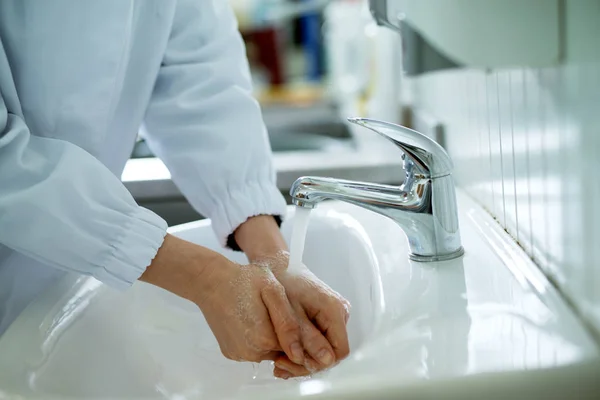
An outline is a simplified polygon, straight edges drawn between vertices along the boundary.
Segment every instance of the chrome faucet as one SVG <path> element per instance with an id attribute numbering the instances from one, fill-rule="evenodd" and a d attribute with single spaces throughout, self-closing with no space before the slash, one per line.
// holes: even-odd
<path id="1" fill-rule="evenodd" d="M 403 168 L 405 172 L 404 183 L 400 186 L 394 186 L 321 177 L 301 177 L 294 182 L 290 192 L 293 203 L 300 207 L 313 208 L 320 202 L 326 199 L 335 199 L 356 205 L 386 216 L 398 223 L 408 238 L 410 250 L 409 256 L 412 260 L 425 262 L 447 260 L 459 257 L 464 254 L 460 238 L 455 191 L 451 173 L 453 165 L 447 153 L 439 144 L 418 132 L 399 125 L 365 118 L 349 118 L 350 122 L 367 128 L 385 137 L 402 150 Z"/>

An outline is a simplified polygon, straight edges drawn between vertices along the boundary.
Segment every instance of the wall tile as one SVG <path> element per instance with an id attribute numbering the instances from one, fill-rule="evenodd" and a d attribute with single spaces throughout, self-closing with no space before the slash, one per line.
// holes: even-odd
<path id="1" fill-rule="evenodd" d="M 430 74 L 419 79 L 416 104 L 439 118 L 447 128 L 448 149 L 456 165 L 456 180 L 497 219 L 573 303 L 594 325 L 600 335 L 600 253 L 597 249 L 600 241 L 600 96 L 600 62 L 541 68 L 514 69 L 503 71 L 455 70 Z"/>
<path id="2" fill-rule="evenodd" d="M 489 123 L 487 109 L 487 74 L 483 71 L 477 71 L 473 78 L 476 88 L 475 95 L 473 99 L 475 113 L 476 125 L 480 138 L 479 143 L 479 149 L 480 159 L 478 165 L 481 171 L 481 178 L 477 183 L 481 197 L 479 197 L 482 203 L 487 210 L 491 212 L 493 209 L 493 184 L 491 168 L 492 163 L 490 153 L 490 146 Z"/>
<path id="3" fill-rule="evenodd" d="M 591 132 L 589 134 L 593 141 L 592 161 L 589 166 L 589 174 L 591 175 L 588 180 L 592 185 L 593 191 L 588 201 L 591 203 L 594 213 L 590 219 L 594 226 L 594 235 L 586 245 L 589 251 L 594 253 L 591 258 L 592 262 L 589 269 L 590 273 L 588 279 L 592 284 L 592 288 L 590 300 L 593 305 L 593 316 L 595 324 L 600 327 L 600 256 L 598 250 L 598 245 L 600 242 L 600 178 L 597 174 L 600 174 L 600 125 L 597 120 L 597 114 L 594 115 Z M 600 87 L 600 69 L 598 65 L 593 70 L 594 76 L 590 87 L 594 89 L 596 96 Z M 597 113 L 600 108 L 600 101 L 597 97 L 592 100 L 590 106 Z M 598 59 L 600 59 L 600 48 L 598 48 Z"/>
<path id="4" fill-rule="evenodd" d="M 564 94 L 564 85 L 563 80 L 564 68 L 560 67 L 543 68 L 539 72 L 543 113 L 544 146 L 542 156 L 542 162 L 544 173 L 544 209 L 546 225 L 542 246 L 547 263 L 548 273 L 554 277 L 555 281 L 561 284 L 566 284 L 566 277 L 563 266 L 565 257 L 561 244 L 564 231 L 564 218 L 562 198 L 563 186 L 560 163 L 562 144 L 562 134 L 561 113 L 566 111 L 563 100 Z"/>
<path id="5" fill-rule="evenodd" d="M 491 163 L 492 194 L 493 196 L 492 202 L 493 210 L 492 212 L 501 225 L 505 226 L 505 212 L 504 207 L 502 166 L 501 155 L 501 138 L 499 114 L 499 105 L 498 76 L 497 72 L 493 72 L 487 75 L 486 82 L 487 94 L 486 98 L 489 141 L 489 152 Z"/>
<path id="6" fill-rule="evenodd" d="M 463 147 L 467 144 L 463 138 L 472 138 L 472 149 L 471 156 L 478 165 L 481 158 L 481 145 L 480 147 L 481 138 L 478 129 L 476 117 L 477 113 L 476 104 L 471 101 L 466 101 L 464 106 L 465 114 L 465 125 L 466 131 L 459 140 Z M 481 170 L 478 168 L 470 170 L 471 172 L 463 182 L 463 186 L 468 193 L 473 197 L 480 198 L 481 196 L 478 183 L 485 179 Z M 464 88 L 467 98 L 473 98 L 476 94 L 476 86 L 472 74 L 465 74 L 461 77 L 464 82 Z"/>
<path id="7" fill-rule="evenodd" d="M 500 163 L 502 171 L 502 188 L 504 212 L 505 221 L 504 226 L 513 237 L 518 238 L 518 224 L 515 191 L 514 150 L 513 131 L 514 127 L 513 120 L 512 97 L 512 92 L 510 71 L 501 71 L 497 73 L 498 91 L 498 101 L 499 115 L 500 145 L 501 149 L 500 156 Z"/>
<path id="8" fill-rule="evenodd" d="M 531 218 L 532 222 L 531 231 L 532 256 L 534 260 L 547 273 L 547 260 L 545 252 L 546 235 L 545 188 L 546 171 L 544 169 L 544 156 L 545 114 L 544 103 L 539 82 L 540 76 L 538 69 L 526 70 L 526 79 L 525 83 L 528 95 L 527 116 L 529 128 L 528 139 L 529 147 L 528 151 L 529 163 L 529 194 L 531 202 Z"/>
<path id="9" fill-rule="evenodd" d="M 562 267 L 566 282 L 563 289 L 572 298 L 576 298 L 585 292 L 585 270 L 587 264 L 584 239 L 584 225 L 586 216 L 584 212 L 584 195 L 583 188 L 586 179 L 583 177 L 580 163 L 583 131 L 581 122 L 584 115 L 580 102 L 582 91 L 579 66 L 566 66 L 562 68 L 563 74 L 562 90 L 563 101 L 560 107 L 563 120 L 560 155 L 555 161 L 560 164 L 562 171 L 562 191 L 561 202 L 563 204 L 561 217 L 563 234 L 561 247 L 564 255 L 562 262 Z"/>
<path id="10" fill-rule="evenodd" d="M 510 71 L 511 99 L 513 118 L 512 129 L 514 145 L 513 158 L 514 162 L 515 184 L 515 197 L 517 213 L 518 229 L 516 238 L 519 243 L 528 254 L 532 254 L 531 244 L 530 240 L 531 236 L 531 216 L 529 184 L 528 133 L 525 80 L 525 72 L 522 70 Z"/>
<path id="11" fill-rule="evenodd" d="M 597 64 L 586 64 L 581 66 L 579 78 L 579 94 L 581 101 L 579 120 L 581 124 L 581 146 L 579 154 L 580 169 L 582 178 L 583 206 L 584 219 L 583 248 L 585 255 L 585 267 L 582 271 L 585 284 L 586 299 L 585 303 L 586 313 L 600 325 L 600 279 L 599 275 L 600 259 L 598 248 L 600 241 L 600 213 L 598 209 L 600 200 L 600 165 L 599 156 L 600 128 L 599 119 L 600 101 L 598 101 L 598 90 L 600 83 L 600 69 Z"/>

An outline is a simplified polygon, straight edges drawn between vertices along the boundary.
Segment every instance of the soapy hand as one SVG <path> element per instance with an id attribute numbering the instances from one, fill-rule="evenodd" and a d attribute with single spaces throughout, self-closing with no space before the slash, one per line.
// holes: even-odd
<path id="1" fill-rule="evenodd" d="M 298 319 L 286 296 L 285 289 L 275 278 L 272 272 L 266 267 L 252 264 L 248 265 L 239 265 L 232 262 L 228 262 L 210 269 L 210 275 L 201 278 L 209 286 L 198 292 L 203 294 L 194 300 L 201 310 L 218 342 L 224 356 L 233 360 L 259 362 L 263 360 L 274 360 L 283 354 L 295 363 L 302 365 L 305 361 L 304 353 L 301 342 L 301 331 Z"/>
<path id="2" fill-rule="evenodd" d="M 141 276 L 139 280 L 155 285 L 178 295 L 197 304 L 202 311 L 225 356 L 233 360 L 258 362 L 264 360 L 273 360 L 285 354 L 287 358 L 300 365 L 305 363 L 299 320 L 286 295 L 284 287 L 278 282 L 270 269 L 256 264 L 240 265 L 213 251 L 168 234 L 152 262 Z"/>
<path id="3" fill-rule="evenodd" d="M 305 364 L 294 362 L 284 355 L 278 357 L 275 361 L 274 375 L 281 378 L 287 378 L 297 376 L 304 376 L 329 367 L 342 360 L 349 354 L 349 345 L 346 327 L 349 317 L 350 303 L 318 278 L 305 265 L 296 265 L 288 268 L 289 256 L 287 252 L 280 252 L 275 257 L 264 260 L 262 264 L 269 267 L 277 279 L 284 287 L 288 298 L 299 319 L 302 341 L 307 354 Z"/>
<path id="4" fill-rule="evenodd" d="M 350 303 L 320 280 L 303 265 L 294 266 L 288 270 L 289 256 L 286 243 L 273 216 L 264 215 L 250 218 L 235 231 L 235 239 L 239 246 L 254 263 L 269 268 L 283 287 L 300 323 L 302 345 L 306 353 L 304 362 L 297 362 L 287 354 L 276 358 L 274 373 L 276 377 L 285 378 L 307 375 L 331 367 L 348 355 L 349 347 L 346 326 L 349 316 Z"/>

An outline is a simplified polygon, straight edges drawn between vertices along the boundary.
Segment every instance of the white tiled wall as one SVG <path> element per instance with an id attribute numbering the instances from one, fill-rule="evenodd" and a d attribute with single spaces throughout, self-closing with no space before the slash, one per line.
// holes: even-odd
<path id="1" fill-rule="evenodd" d="M 439 72 L 414 78 L 412 95 L 416 111 L 424 110 L 438 119 L 446 128 L 446 145 L 455 163 L 455 179 L 471 196 L 480 202 L 515 239 L 600 333 L 600 62 L 589 62 L 544 68 L 497 70 L 488 71 L 472 69 Z"/>

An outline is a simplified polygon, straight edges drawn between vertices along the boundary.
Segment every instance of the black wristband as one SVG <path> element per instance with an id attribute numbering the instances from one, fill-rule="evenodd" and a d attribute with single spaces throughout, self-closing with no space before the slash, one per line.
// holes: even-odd
<path id="1" fill-rule="evenodd" d="M 235 251 L 242 251 L 242 250 L 239 246 L 235 238 L 235 237 L 234 233 L 230 234 L 227 239 L 226 246 L 228 248 Z M 280 226 L 281 228 L 282 220 L 281 216 L 277 215 L 273 215 L 273 216 L 279 228 Z"/>

